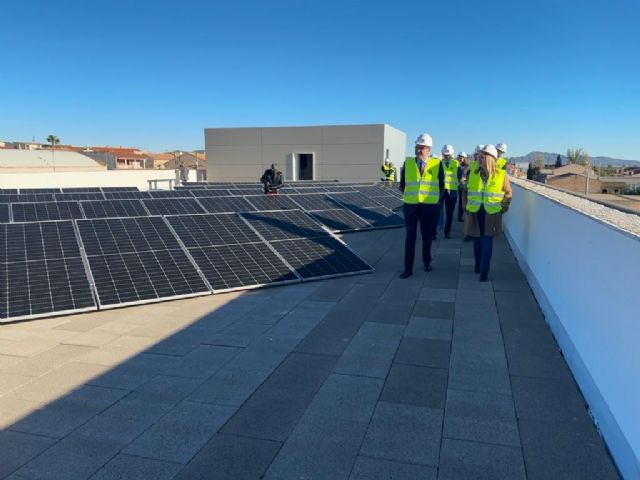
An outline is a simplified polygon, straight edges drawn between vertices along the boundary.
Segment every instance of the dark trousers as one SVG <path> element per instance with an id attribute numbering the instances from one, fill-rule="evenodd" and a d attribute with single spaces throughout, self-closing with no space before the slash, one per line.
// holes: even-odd
<path id="1" fill-rule="evenodd" d="M 462 190 L 458 190 L 458 211 L 457 218 L 458 216 L 458 221 L 462 221 L 463 219 L 464 210 Z"/>
<path id="2" fill-rule="evenodd" d="M 431 261 L 431 256 L 430 252 L 432 240 L 432 236 L 436 226 L 438 217 L 439 210 L 437 204 L 405 204 L 403 206 L 406 230 L 404 267 L 406 271 L 412 271 L 415 257 L 415 248 L 418 223 L 420 224 L 420 229 L 422 240 L 422 259 L 424 265 L 429 265 Z"/>
<path id="3" fill-rule="evenodd" d="M 473 238 L 474 244 L 474 250 L 475 264 L 479 266 L 481 275 L 482 274 L 488 275 L 492 256 L 493 238 L 494 237 L 482 235 L 482 236 Z"/>
<path id="4" fill-rule="evenodd" d="M 453 216 L 455 209 L 458 195 L 458 191 L 450 191 L 446 190 L 443 195 L 443 200 L 445 211 L 445 217 L 446 215 L 444 230 L 445 235 L 449 236 L 451 229 Z"/>

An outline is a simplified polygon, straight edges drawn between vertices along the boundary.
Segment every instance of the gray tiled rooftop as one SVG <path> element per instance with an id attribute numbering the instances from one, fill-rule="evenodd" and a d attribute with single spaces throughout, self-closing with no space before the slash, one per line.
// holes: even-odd
<path id="1" fill-rule="evenodd" d="M 299 285 L 228 294 L 0 326 L 0 479 L 122 479 L 126 478 L 187 479 L 409 479 L 614 479 L 618 475 L 590 418 L 583 399 L 528 286 L 504 238 L 496 241 L 490 282 L 481 285 L 473 273 L 472 245 L 457 238 L 434 243 L 434 271 L 399 280 L 405 231 L 398 229 L 347 235 L 346 240 L 377 269 L 375 273 Z"/>

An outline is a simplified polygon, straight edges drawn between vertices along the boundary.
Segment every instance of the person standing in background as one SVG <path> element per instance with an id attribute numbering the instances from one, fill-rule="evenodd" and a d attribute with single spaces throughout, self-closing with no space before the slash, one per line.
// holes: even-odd
<path id="1" fill-rule="evenodd" d="M 443 157 L 441 162 L 445 178 L 444 190 L 441 198 L 440 209 L 443 203 L 445 208 L 445 220 L 444 231 L 445 239 L 451 239 L 450 235 L 453 216 L 457 202 L 459 185 L 462 175 L 462 171 L 457 160 L 453 160 L 454 150 L 452 145 L 448 144 L 443 147 L 442 151 Z"/>
<path id="2" fill-rule="evenodd" d="M 458 156 L 458 160 L 460 165 L 461 175 L 458 191 L 458 222 L 463 222 L 464 206 L 464 202 L 466 201 L 467 185 L 469 167 L 467 158 L 469 158 L 465 152 L 461 152 Z"/>
<path id="3" fill-rule="evenodd" d="M 504 143 L 500 143 L 496 145 L 496 149 L 498 154 L 498 157 L 496 163 L 496 167 L 499 169 L 505 169 L 506 166 L 508 162 L 506 158 L 504 156 L 506 155 L 507 149 L 507 145 Z"/>
<path id="4" fill-rule="evenodd" d="M 396 176 L 396 169 L 392 162 L 387 158 L 381 168 L 382 173 L 383 171 L 383 176 L 380 180 L 385 182 L 385 186 L 389 187 L 394 183 Z"/>

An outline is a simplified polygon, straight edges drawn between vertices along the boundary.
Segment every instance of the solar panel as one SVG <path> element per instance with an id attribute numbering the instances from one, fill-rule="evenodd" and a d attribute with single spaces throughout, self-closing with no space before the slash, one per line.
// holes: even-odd
<path id="1" fill-rule="evenodd" d="M 211 213 L 240 212 L 255 211 L 254 207 L 243 197 L 199 197 L 198 200 L 206 210 Z"/>
<path id="2" fill-rule="evenodd" d="M 363 219 L 348 209 L 335 209 L 333 210 L 313 211 L 308 213 L 314 217 L 318 221 L 325 225 L 334 232 L 341 232 L 365 229 L 372 226 Z"/>
<path id="3" fill-rule="evenodd" d="M 62 193 L 86 193 L 95 192 L 100 193 L 102 188 L 98 187 L 70 187 L 68 188 L 62 188 Z"/>
<path id="4" fill-rule="evenodd" d="M 0 291 L 0 319 L 5 320 L 17 320 L 59 314 L 92 310 L 96 309 L 95 301 L 93 297 L 73 225 L 71 221 L 20 224 L 19 223 L 0 225 L 0 283 L 3 287 Z"/>
<path id="5" fill-rule="evenodd" d="M 354 213 L 355 213 L 367 221 L 375 228 L 387 227 L 404 226 L 404 221 L 403 217 L 384 207 L 376 207 L 374 208 L 352 209 Z"/>
<path id="6" fill-rule="evenodd" d="M 295 189 L 297 193 L 304 194 L 325 193 L 326 191 L 325 187 L 319 186 L 315 187 L 298 187 Z"/>
<path id="7" fill-rule="evenodd" d="M 200 215 L 170 216 L 166 218 L 182 242 L 187 248 L 252 243 L 259 243 L 263 240 L 236 214 L 206 214 Z"/>
<path id="8" fill-rule="evenodd" d="M 326 236 L 311 239 L 307 238 L 271 242 L 271 246 L 285 259 L 304 280 L 349 274 L 362 273 L 373 271 L 372 267 L 365 262 L 340 241 L 332 236 Z"/>
<path id="9" fill-rule="evenodd" d="M 196 248 L 189 249 L 190 253 L 207 280 L 215 291 L 221 291 L 265 285 L 300 281 L 295 273 L 264 243 L 225 245 L 212 247 Z"/>
<path id="10" fill-rule="evenodd" d="M 240 214 L 265 240 L 269 241 L 273 240 L 316 237 L 329 235 L 329 232 L 305 213 L 299 210 L 292 210 L 290 211 L 278 211 L 266 212 L 244 213 Z"/>
<path id="11" fill-rule="evenodd" d="M 50 202 L 54 201 L 54 196 L 50 193 L 44 193 L 42 194 L 0 194 L 0 203 L 19 203 L 46 202 Z"/>
<path id="12" fill-rule="evenodd" d="M 117 186 L 113 187 L 100 187 L 103 192 L 124 191 L 135 191 L 135 192 L 139 191 L 138 187 L 120 187 Z"/>
<path id="13" fill-rule="evenodd" d="M 292 199 L 303 209 L 309 211 L 314 210 L 324 210 L 341 208 L 340 204 L 326 195 L 327 194 L 293 194 L 288 197 Z"/>
<path id="14" fill-rule="evenodd" d="M 34 222 L 56 220 L 60 220 L 84 218 L 78 202 L 70 201 L 65 202 L 53 202 L 31 203 L 15 203 L 11 204 L 12 214 L 14 222 Z"/>
<path id="15" fill-rule="evenodd" d="M 353 187 L 347 186 L 333 185 L 331 185 L 323 187 L 325 192 L 332 193 L 334 193 L 355 192 L 357 190 Z"/>
<path id="16" fill-rule="evenodd" d="M 173 198 L 193 198 L 189 190 L 151 190 L 147 192 L 150 198 L 158 199 Z"/>
<path id="17" fill-rule="evenodd" d="M 231 196 L 230 190 L 226 189 L 198 188 L 200 189 L 190 189 L 191 194 L 196 197 L 221 197 Z"/>
<path id="18" fill-rule="evenodd" d="M 59 188 L 20 188 L 19 194 L 36 194 L 57 193 L 61 193 L 61 189 Z"/>
<path id="19" fill-rule="evenodd" d="M 151 198 L 148 192 L 134 191 L 130 191 L 105 191 L 104 195 L 106 199 L 140 199 Z"/>
<path id="20" fill-rule="evenodd" d="M 356 187 L 358 191 L 370 197 L 375 197 L 388 195 L 388 191 L 391 190 L 391 187 L 384 187 L 380 185 L 370 185 L 366 186 L 362 186 Z"/>
<path id="21" fill-rule="evenodd" d="M 171 298 L 178 298 L 209 293 L 209 289 L 169 227 L 161 217 L 128 218 L 78 220 L 78 225 L 98 295 L 98 300 L 101 307 L 105 308 L 136 303 L 146 303 Z"/>
<path id="22" fill-rule="evenodd" d="M 10 220 L 9 208 L 9 204 L 0 204 L 0 223 L 8 223 Z"/>
<path id="23" fill-rule="evenodd" d="M 99 201 L 86 201 L 80 202 L 86 218 L 128 217 L 132 217 L 147 216 L 148 214 L 140 200 L 101 200 Z"/>
<path id="24" fill-rule="evenodd" d="M 372 197 L 373 201 L 374 200 L 382 206 L 394 210 L 402 209 L 403 202 L 400 198 L 390 195 L 386 195 L 388 196 Z"/>
<path id="25" fill-rule="evenodd" d="M 351 209 L 358 208 L 362 208 L 377 207 L 380 205 L 369 197 L 359 192 L 354 192 L 352 193 L 342 193 L 330 194 L 330 197 L 337 201 L 345 207 Z"/>
<path id="26" fill-rule="evenodd" d="M 259 187 L 236 187 L 229 189 L 230 194 L 235 195 L 257 195 L 264 194 L 263 188 Z"/>
<path id="27" fill-rule="evenodd" d="M 256 210 L 280 210 L 299 209 L 299 207 L 292 199 L 285 195 L 265 195 L 263 194 L 258 196 L 247 196 L 246 199 L 254 206 Z"/>
<path id="28" fill-rule="evenodd" d="M 118 253 L 139 252 L 154 250 L 160 250 L 181 249 L 180 244 L 161 217 L 137 217 L 135 218 L 119 218 L 78 220 L 77 223 L 86 254 L 90 256 L 95 255 L 105 255 Z"/>
<path id="29" fill-rule="evenodd" d="M 10 188 L 8 189 L 0 189 L 0 194 L 18 194 L 18 189 Z"/>
<path id="30" fill-rule="evenodd" d="M 193 197 L 191 198 L 177 198 L 155 199 L 147 199 L 142 201 L 152 216 L 153 215 L 178 215 L 202 213 L 206 212 Z"/>
<path id="31" fill-rule="evenodd" d="M 81 192 L 79 193 L 70 193 L 54 194 L 55 201 L 68 201 L 91 200 L 104 200 L 104 194 L 100 192 Z"/>

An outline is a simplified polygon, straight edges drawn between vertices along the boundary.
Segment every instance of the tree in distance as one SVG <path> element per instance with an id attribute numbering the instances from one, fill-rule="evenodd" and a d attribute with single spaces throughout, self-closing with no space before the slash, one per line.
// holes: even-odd
<path id="1" fill-rule="evenodd" d="M 52 148 L 53 149 L 55 145 L 59 144 L 60 142 L 59 138 L 57 136 L 53 135 L 49 135 L 46 140 L 47 142 L 51 144 Z"/>
<path id="2" fill-rule="evenodd" d="M 568 148 L 566 155 L 569 163 L 573 163 L 585 166 L 589 165 L 590 161 L 589 154 L 581 148 L 578 147 L 574 148 Z"/>

